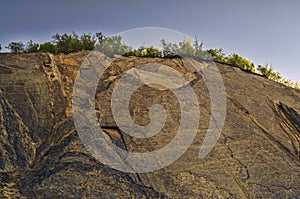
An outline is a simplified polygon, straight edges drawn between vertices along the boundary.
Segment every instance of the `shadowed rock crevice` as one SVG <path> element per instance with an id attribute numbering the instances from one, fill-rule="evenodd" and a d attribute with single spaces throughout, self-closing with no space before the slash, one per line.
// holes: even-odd
<path id="1" fill-rule="evenodd" d="M 273 102 L 274 108 L 274 110 L 278 116 L 281 120 L 280 126 L 281 125 L 284 132 L 290 139 L 290 141 L 293 147 L 293 153 L 300 158 L 300 116 L 298 112 L 294 109 L 286 105 L 281 102 Z"/>

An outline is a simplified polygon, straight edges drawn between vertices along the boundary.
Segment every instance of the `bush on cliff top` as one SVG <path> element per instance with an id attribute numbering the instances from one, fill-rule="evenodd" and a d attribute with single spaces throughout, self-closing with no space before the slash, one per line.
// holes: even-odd
<path id="1" fill-rule="evenodd" d="M 130 46 L 122 43 L 122 37 L 118 36 L 106 37 L 100 32 L 94 35 L 90 34 L 84 34 L 80 36 L 73 31 L 71 34 L 56 34 L 52 36 L 53 40 L 52 42 L 48 42 L 41 44 L 34 43 L 30 40 L 26 46 L 21 42 L 11 42 L 6 48 L 10 50 L 13 53 L 48 52 L 53 54 L 62 53 L 66 54 L 83 50 L 92 50 L 96 49 L 101 51 L 110 56 L 117 54 L 125 56 L 150 57 L 155 57 L 170 58 L 178 56 L 182 56 L 195 58 L 210 59 L 217 62 L 234 66 L 253 73 L 259 74 L 267 78 L 272 80 L 294 88 L 300 89 L 300 83 L 287 79 L 282 77 L 279 72 L 275 72 L 272 68 L 267 65 L 257 67 L 249 60 L 240 56 L 236 53 L 233 53 L 228 56 L 221 49 L 213 49 L 203 50 L 203 43 L 198 43 L 197 39 L 193 44 L 191 40 L 185 40 L 177 44 L 161 40 L 162 49 L 160 50 L 152 46 L 148 47 L 144 46 L 134 49 Z"/>

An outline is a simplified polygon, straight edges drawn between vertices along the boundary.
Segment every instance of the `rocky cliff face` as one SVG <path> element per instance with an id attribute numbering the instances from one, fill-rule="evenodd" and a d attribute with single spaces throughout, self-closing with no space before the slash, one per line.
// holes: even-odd
<path id="1" fill-rule="evenodd" d="M 231 66 L 217 64 L 222 75 L 226 90 L 227 104 L 227 115 L 220 139 L 209 155 L 201 159 L 198 154 L 208 126 L 211 114 L 209 93 L 201 76 L 194 76 L 191 83 L 198 97 L 201 114 L 201 119 L 197 135 L 191 147 L 174 163 L 160 170 L 148 173 L 135 174 L 122 172 L 112 169 L 98 161 L 85 149 L 76 131 L 72 117 L 72 106 L 71 101 L 73 84 L 79 68 L 87 53 L 82 52 L 66 55 L 51 55 L 43 53 L 31 54 L 0 54 L 0 198 L 295 198 L 300 197 L 300 92 L 271 81 L 259 76 L 247 73 Z M 132 97 L 130 105 L 132 118 L 137 124 L 146 125 L 149 121 L 148 109 L 155 103 L 159 103 L 166 107 L 168 117 L 162 132 L 145 141 L 127 135 L 119 129 L 114 120 L 110 108 L 110 97 L 117 80 L 129 69 L 144 63 L 162 63 L 184 74 L 189 72 L 180 59 L 141 58 L 130 57 L 128 58 L 118 58 L 104 75 L 99 83 L 96 96 L 96 109 L 100 124 L 106 135 L 108 140 L 122 148 L 131 151 L 146 152 L 160 148 L 170 141 L 175 135 L 178 125 L 180 115 L 175 95 L 167 90 L 144 86 L 143 90 Z"/>

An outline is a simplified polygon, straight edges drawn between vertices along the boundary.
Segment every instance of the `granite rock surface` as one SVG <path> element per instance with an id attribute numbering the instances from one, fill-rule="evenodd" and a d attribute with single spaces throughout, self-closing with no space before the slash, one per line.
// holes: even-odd
<path id="1" fill-rule="evenodd" d="M 300 198 L 300 91 L 275 83 L 260 76 L 248 73 L 232 66 L 217 64 L 224 82 L 227 103 L 225 124 L 218 142 L 210 153 L 205 158 L 199 158 L 199 151 L 207 131 L 211 116 L 210 97 L 205 81 L 179 58 L 170 59 L 154 58 L 117 57 L 101 77 L 97 87 L 95 108 L 98 118 L 99 124 L 110 142 L 127 151 L 146 152 L 156 150 L 168 144 L 176 134 L 180 121 L 179 103 L 174 94 L 168 89 L 157 85 L 143 86 L 132 95 L 129 106 L 132 120 L 139 125 L 144 126 L 150 123 L 149 110 L 155 103 L 164 106 L 167 114 L 165 125 L 158 134 L 148 139 L 136 138 L 128 135 L 119 128 L 114 119 L 111 109 L 111 98 L 114 87 L 125 72 L 142 64 L 157 63 L 166 65 L 161 69 L 172 76 L 172 68 L 182 74 L 196 93 L 201 114 L 197 134 L 191 146 L 177 161 L 162 169 L 147 173 L 126 173 L 108 167 L 89 153 L 78 136 L 72 116 L 72 91 L 76 75 L 88 52 L 81 52 L 65 55 L 54 55 L 43 53 L 17 54 L 0 54 L 0 198 L 205 198 Z M 189 96 L 185 96 L 188 102 Z"/>

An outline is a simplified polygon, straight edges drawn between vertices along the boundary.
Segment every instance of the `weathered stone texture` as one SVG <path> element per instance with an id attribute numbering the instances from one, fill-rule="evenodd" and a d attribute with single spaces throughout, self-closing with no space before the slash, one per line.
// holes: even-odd
<path id="1" fill-rule="evenodd" d="M 88 52 L 82 52 L 66 55 L 51 55 L 44 53 L 22 54 L 0 54 L 0 198 L 297 198 L 300 194 L 300 92 L 253 74 L 247 73 L 231 66 L 217 64 L 222 75 L 226 90 L 227 100 L 227 116 L 221 136 L 216 146 L 205 159 L 200 159 L 198 154 L 210 121 L 210 97 L 202 77 L 194 73 L 179 59 L 141 58 L 131 57 L 127 58 L 119 57 L 103 75 L 96 94 L 96 108 L 100 123 L 109 140 L 122 148 L 132 151 L 145 152 L 161 148 L 175 136 L 180 120 L 180 113 L 178 101 L 173 93 L 164 88 L 143 86 L 131 99 L 130 108 L 133 120 L 140 125 L 147 125 L 150 121 L 148 110 L 154 104 L 159 103 L 165 107 L 168 115 L 166 123 L 161 132 L 150 139 L 133 138 L 120 131 L 113 118 L 110 108 L 110 97 L 117 80 L 128 70 L 144 63 L 160 63 L 172 68 L 183 74 L 193 87 L 197 95 L 201 113 L 201 117 L 198 133 L 192 145 L 182 157 L 168 167 L 154 172 L 142 174 L 128 174 L 110 168 L 102 164 L 87 152 L 77 134 L 72 117 L 71 101 L 73 84 L 79 68 Z"/>

